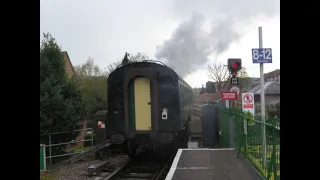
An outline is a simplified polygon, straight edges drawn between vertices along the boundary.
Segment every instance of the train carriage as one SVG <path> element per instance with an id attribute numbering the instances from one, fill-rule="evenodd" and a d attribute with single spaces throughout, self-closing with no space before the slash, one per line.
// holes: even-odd
<path id="1" fill-rule="evenodd" d="M 137 149 L 143 149 L 154 152 L 158 154 L 165 154 L 174 151 L 178 148 L 186 146 L 188 138 L 188 120 L 190 120 L 193 97 L 193 89 L 174 71 L 170 68 L 154 61 L 144 61 L 132 63 L 119 67 L 109 75 L 108 82 L 108 109 L 106 131 L 108 138 L 111 138 L 114 144 L 121 144 L 127 148 L 130 155 L 134 155 Z"/>

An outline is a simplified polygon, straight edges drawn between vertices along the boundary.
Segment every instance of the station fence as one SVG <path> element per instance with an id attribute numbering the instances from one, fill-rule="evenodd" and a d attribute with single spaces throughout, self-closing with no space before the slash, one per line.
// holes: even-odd
<path id="1" fill-rule="evenodd" d="M 238 151 L 238 157 L 240 152 L 249 162 L 260 174 L 264 179 L 273 180 L 280 180 L 280 119 L 276 118 L 268 117 L 265 118 L 265 123 L 262 122 L 260 114 L 254 117 L 254 124 L 251 120 L 250 124 L 244 122 L 245 120 L 244 113 L 242 110 L 234 108 L 229 109 L 221 107 L 220 116 L 220 125 L 221 131 L 219 143 L 219 147 L 235 147 Z M 263 125 L 265 125 L 265 136 L 266 142 L 264 147 L 263 145 L 262 135 L 263 129 Z"/>
<path id="2" fill-rule="evenodd" d="M 43 153 L 47 155 L 45 155 L 45 160 L 42 161 L 46 161 L 46 159 L 49 159 L 50 164 L 52 163 L 52 159 L 54 158 L 66 156 L 75 155 L 84 152 L 86 142 L 89 142 L 90 144 L 90 148 L 92 148 L 94 144 L 93 139 L 93 137 L 94 133 L 92 128 L 87 128 L 85 129 L 79 129 L 71 131 L 57 132 L 40 135 L 41 136 L 47 136 L 48 138 L 48 143 L 42 146 L 46 147 L 45 148 L 44 152 L 48 151 L 48 153 Z M 52 143 L 53 136 L 58 135 L 74 133 L 76 133 L 77 132 L 85 132 L 85 134 L 90 136 L 90 138 L 86 138 L 89 136 L 85 136 L 79 139 L 80 138 L 77 138 L 74 140 L 67 142 L 56 143 Z M 64 153 L 58 154 L 52 154 L 52 147 L 56 147 L 57 146 L 67 146 L 67 149 L 65 149 Z M 72 151 L 73 146 L 74 147 L 78 147 L 80 144 L 80 147 L 78 151 L 76 152 Z M 41 157 L 40 159 L 40 164 L 44 163 L 42 162 L 41 161 Z M 40 153 L 41 155 L 41 150 Z"/>

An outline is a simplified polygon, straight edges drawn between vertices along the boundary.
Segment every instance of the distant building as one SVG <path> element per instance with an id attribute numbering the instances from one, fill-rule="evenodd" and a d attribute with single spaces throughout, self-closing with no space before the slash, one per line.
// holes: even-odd
<path id="1" fill-rule="evenodd" d="M 265 83 L 268 82 L 272 82 L 274 81 L 280 83 L 280 69 L 277 69 L 277 70 L 269 72 L 270 73 L 265 73 L 264 75 L 264 79 Z M 256 78 L 253 83 L 253 87 L 254 86 L 260 85 L 260 78 Z"/>
<path id="2" fill-rule="evenodd" d="M 269 72 L 264 74 L 265 86 L 265 96 L 266 104 L 275 104 L 280 102 L 280 69 L 277 69 L 277 70 Z M 254 77 L 241 77 L 243 78 L 239 78 L 239 83 L 240 91 L 243 92 L 251 92 L 255 94 L 255 102 L 259 103 L 260 101 L 260 78 Z M 195 101 L 198 102 L 208 102 L 215 101 L 219 99 L 220 99 L 220 93 L 204 93 L 203 95 L 199 95 L 201 88 L 194 88 L 195 97 Z M 228 91 L 231 87 L 231 85 L 229 81 L 225 81 L 223 86 L 222 91 Z M 216 82 L 207 81 L 207 85 L 209 82 L 214 84 L 216 88 L 217 89 L 218 89 L 217 84 Z"/>
<path id="3" fill-rule="evenodd" d="M 274 106 L 278 104 L 280 104 L 280 69 L 277 69 L 277 70 L 267 73 L 264 74 L 264 81 L 265 81 L 264 85 L 265 101 L 266 109 L 268 109 L 268 106 Z M 260 79 L 261 78 L 257 79 L 253 82 L 254 87 L 247 91 L 253 93 L 254 93 L 255 103 L 256 103 L 256 107 L 255 109 L 256 113 L 260 113 L 261 108 L 260 103 L 261 102 L 260 95 L 261 91 L 260 93 L 261 86 L 260 88 Z"/>
<path id="4" fill-rule="evenodd" d="M 204 103 L 214 102 L 218 100 L 220 98 L 220 94 L 218 93 L 209 93 L 205 92 L 201 93 L 202 89 L 203 88 L 196 88 L 192 89 L 194 90 L 194 101 L 197 103 L 203 104 Z"/>
<path id="5" fill-rule="evenodd" d="M 273 82 L 267 82 L 264 84 L 265 102 L 267 104 L 275 104 L 279 102 L 280 102 L 280 83 L 275 81 L 271 81 Z M 260 102 L 260 93 L 261 93 L 260 89 L 260 85 L 258 85 L 248 91 L 250 93 L 254 93 L 255 98 L 255 102 L 258 103 Z"/>

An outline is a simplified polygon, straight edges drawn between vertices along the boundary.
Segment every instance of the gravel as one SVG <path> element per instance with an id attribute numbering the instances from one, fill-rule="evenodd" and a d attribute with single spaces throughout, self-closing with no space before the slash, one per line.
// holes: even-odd
<path id="1" fill-rule="evenodd" d="M 91 160 L 89 161 L 81 161 L 76 163 L 63 165 L 59 164 L 51 165 L 48 166 L 48 170 L 52 173 L 56 174 L 57 180 L 94 180 L 95 178 L 96 177 L 91 177 L 87 175 L 87 169 L 94 161 L 95 160 Z M 128 156 L 120 155 L 116 155 L 108 159 L 109 160 L 109 164 L 116 167 L 120 166 L 124 163 L 129 159 Z"/>

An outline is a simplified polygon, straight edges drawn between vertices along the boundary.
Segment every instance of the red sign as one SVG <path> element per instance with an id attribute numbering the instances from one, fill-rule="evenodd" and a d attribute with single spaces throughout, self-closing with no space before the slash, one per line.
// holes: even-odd
<path id="1" fill-rule="evenodd" d="M 98 128 L 105 128 L 105 124 L 104 121 L 98 121 Z"/>
<path id="2" fill-rule="evenodd" d="M 253 96 L 249 94 L 247 94 L 243 97 L 243 101 L 246 103 L 252 103 L 253 99 Z"/>
<path id="3" fill-rule="evenodd" d="M 244 108 L 253 108 L 253 104 L 244 104 Z"/>
<path id="4" fill-rule="evenodd" d="M 237 100 L 237 92 L 233 91 L 229 91 L 227 92 L 221 92 L 222 101 L 223 100 Z"/>

